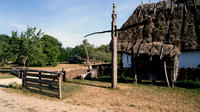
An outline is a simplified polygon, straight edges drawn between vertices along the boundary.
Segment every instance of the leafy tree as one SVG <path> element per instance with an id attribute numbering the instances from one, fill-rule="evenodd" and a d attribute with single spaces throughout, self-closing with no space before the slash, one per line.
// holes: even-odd
<path id="1" fill-rule="evenodd" d="M 111 52 L 106 52 L 107 46 L 108 45 L 101 45 L 100 47 L 96 48 L 95 53 L 93 53 L 93 58 L 98 61 L 109 62 L 111 62 Z"/>
<path id="2" fill-rule="evenodd" d="M 73 57 L 74 53 L 73 48 L 69 47 L 65 48 L 61 48 L 60 51 L 59 61 L 61 62 L 68 61 Z"/>
<path id="3" fill-rule="evenodd" d="M 25 67 L 25 65 L 32 66 L 44 66 L 46 65 L 45 60 L 45 55 L 43 53 L 43 47 L 41 41 L 41 39 L 40 39 L 43 34 L 40 29 L 38 32 L 37 29 L 38 28 L 32 27 L 28 27 L 26 31 L 27 32 L 22 32 L 19 38 L 20 42 L 19 43 L 20 47 L 19 48 L 19 53 L 17 61 L 18 64 L 23 64 Z"/>
<path id="4" fill-rule="evenodd" d="M 9 45 L 8 46 L 9 39 L 10 39 L 8 35 L 3 34 L 1 35 L 0 36 L 0 64 L 5 64 L 7 58 L 6 54 L 6 50 Z"/>
<path id="5" fill-rule="evenodd" d="M 81 58 L 86 59 L 87 58 L 86 49 L 87 49 L 89 57 L 90 58 L 94 58 L 92 57 L 94 52 L 95 52 L 95 49 L 93 45 L 89 44 L 87 40 L 83 40 L 82 42 L 83 43 L 79 45 L 74 48 L 74 54 L 79 55 Z"/>
<path id="6" fill-rule="evenodd" d="M 43 47 L 43 53 L 45 54 L 46 60 L 45 60 L 48 65 L 52 65 L 55 66 L 57 65 L 58 57 L 60 54 L 60 49 L 61 45 L 57 39 L 49 35 L 44 35 L 41 39 Z"/>

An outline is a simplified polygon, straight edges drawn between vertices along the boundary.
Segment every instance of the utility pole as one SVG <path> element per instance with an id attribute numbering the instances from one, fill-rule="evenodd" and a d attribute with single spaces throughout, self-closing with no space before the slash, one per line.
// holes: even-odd
<path id="1" fill-rule="evenodd" d="M 113 7 L 112 20 L 112 25 L 111 29 L 112 33 L 111 31 L 112 43 L 112 88 L 116 88 L 117 86 L 117 24 L 116 17 L 117 19 L 116 9 L 116 5 L 117 4 L 113 3 Z"/>

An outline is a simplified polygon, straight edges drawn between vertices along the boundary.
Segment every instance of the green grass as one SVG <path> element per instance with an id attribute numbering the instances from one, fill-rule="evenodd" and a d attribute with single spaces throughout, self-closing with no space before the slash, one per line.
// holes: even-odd
<path id="1" fill-rule="evenodd" d="M 81 86 L 76 84 L 69 83 L 65 82 L 63 82 L 62 85 L 62 92 L 63 98 L 67 98 L 71 96 L 75 93 L 81 91 Z"/>

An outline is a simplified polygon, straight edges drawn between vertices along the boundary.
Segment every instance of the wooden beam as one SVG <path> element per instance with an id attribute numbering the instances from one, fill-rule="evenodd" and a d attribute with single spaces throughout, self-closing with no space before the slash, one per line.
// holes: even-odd
<path id="1" fill-rule="evenodd" d="M 61 74 L 60 78 L 59 76 L 58 78 L 59 82 L 58 87 L 59 91 L 58 89 L 58 96 L 60 100 L 62 97 L 62 76 L 61 78 L 62 74 Z"/>
<path id="2" fill-rule="evenodd" d="M 169 88 L 170 86 L 168 76 L 166 66 L 166 61 L 164 61 L 164 67 L 165 75 L 168 86 Z"/>
<path id="3" fill-rule="evenodd" d="M 112 32 L 111 34 L 112 38 L 112 88 L 116 88 L 117 86 L 117 30 L 116 32 L 117 27 L 117 23 L 116 18 L 117 18 L 116 9 L 116 5 L 117 4 L 113 3 L 113 7 L 112 22 L 112 30 L 111 28 Z"/>

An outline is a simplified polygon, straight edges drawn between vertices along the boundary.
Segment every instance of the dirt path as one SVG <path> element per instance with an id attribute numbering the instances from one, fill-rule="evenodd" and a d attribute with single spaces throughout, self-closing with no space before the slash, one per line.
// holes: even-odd
<path id="1" fill-rule="evenodd" d="M 0 85 L 5 86 L 6 86 L 12 83 L 16 82 L 17 84 L 21 84 L 22 82 L 22 80 L 18 78 L 11 78 L 7 79 L 0 79 Z"/>
<path id="2" fill-rule="evenodd" d="M 19 85 L 21 82 L 21 80 L 17 78 L 13 78 L 11 79 L 0 79 L 0 108 L 0 112 L 13 112 L 11 111 L 20 112 L 111 112 L 113 111 L 102 108 L 95 108 L 86 106 L 82 106 L 74 105 L 67 103 L 66 100 L 55 101 L 51 100 L 41 99 L 34 97 L 26 96 L 14 93 L 9 93 L 2 90 L 6 88 L 1 87 L 1 86 L 5 86 L 13 82 L 17 82 Z"/>
<path id="3" fill-rule="evenodd" d="M 84 106 L 78 106 L 67 103 L 64 101 L 58 101 L 46 100 L 33 97 L 29 97 L 21 95 L 20 95 L 13 93 L 9 93 L 2 91 L 2 88 L 0 88 L 0 112 L 13 112 L 11 111 L 20 112 L 103 112 L 108 111 L 107 109 L 99 108 L 95 108 Z"/>

